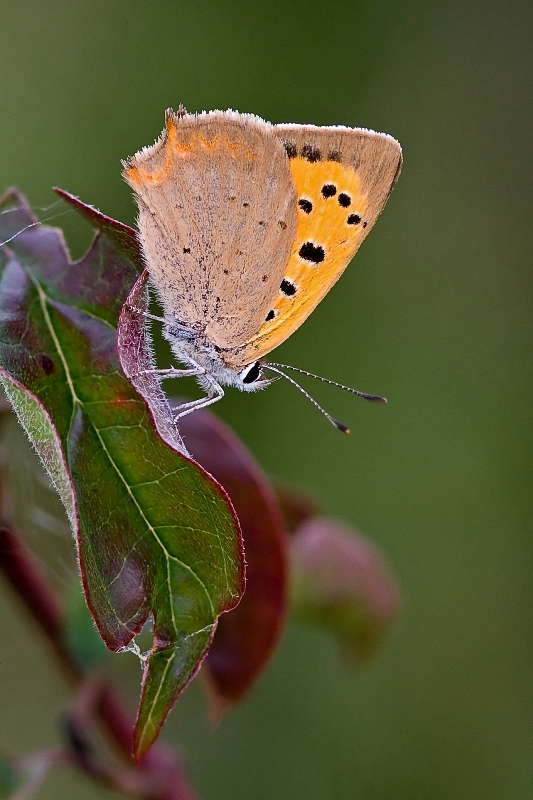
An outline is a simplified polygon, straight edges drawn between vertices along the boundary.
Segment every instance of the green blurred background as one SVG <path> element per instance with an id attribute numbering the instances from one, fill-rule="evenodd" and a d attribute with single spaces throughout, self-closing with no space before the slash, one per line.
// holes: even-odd
<path id="1" fill-rule="evenodd" d="M 245 702 L 213 733 L 206 724 L 200 690 L 194 685 L 173 711 L 163 737 L 181 746 L 203 800 L 284 798 L 390 800 L 525 800 L 533 797 L 533 542 L 531 536 L 531 395 L 532 65 L 533 6 L 524 0 L 441 0 L 207 2 L 203 0 L 71 0 L 0 0 L 0 189 L 16 183 L 37 207 L 54 202 L 50 186 L 59 185 L 125 222 L 134 223 L 134 205 L 120 175 L 120 159 L 151 143 L 162 129 L 164 108 L 182 103 L 191 111 L 230 107 L 259 114 L 269 120 L 367 126 L 394 134 L 404 146 L 404 171 L 380 221 L 345 276 L 301 329 L 275 353 L 278 359 L 390 398 L 388 407 L 372 406 L 321 384 L 310 387 L 333 414 L 352 426 L 352 438 L 339 435 L 292 387 L 278 384 L 254 396 L 230 392 L 215 410 L 238 432 L 270 474 L 311 489 L 329 514 L 347 519 L 384 547 L 405 591 L 405 612 L 377 659 L 359 674 L 344 670 L 327 635 L 292 623 L 265 677 Z M 57 742 L 56 717 L 69 698 L 47 652 L 6 588 L 1 586 L 0 742 L 25 752 Z M 41 799 L 112 797 L 77 776 L 55 772 L 39 793 Z M 85 224 L 70 214 L 59 218 L 74 254 L 80 255 L 92 236 Z M 123 655 L 117 671 L 133 698 L 141 675 L 133 656 Z"/>

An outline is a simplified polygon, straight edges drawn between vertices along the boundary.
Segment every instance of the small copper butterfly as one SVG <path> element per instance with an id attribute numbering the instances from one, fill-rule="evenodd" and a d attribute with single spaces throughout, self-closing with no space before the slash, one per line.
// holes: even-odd
<path id="1" fill-rule="evenodd" d="M 167 377 L 195 374 L 208 396 L 179 406 L 177 417 L 221 399 L 226 384 L 248 392 L 262 388 L 282 376 L 296 383 L 278 369 L 281 365 L 262 360 L 301 325 L 341 275 L 377 219 L 399 175 L 402 159 L 400 144 L 391 136 L 365 129 L 292 124 L 273 125 L 256 116 L 227 110 L 188 114 L 181 106 L 177 112 L 167 110 L 165 129 L 159 139 L 124 162 L 124 177 L 135 193 L 141 243 L 150 278 L 164 309 L 164 333 L 177 359 L 188 368 L 160 371 Z M 349 430 L 324 411 L 327 417 L 342 430 Z M 351 390 L 369 400 L 384 399 Z"/>

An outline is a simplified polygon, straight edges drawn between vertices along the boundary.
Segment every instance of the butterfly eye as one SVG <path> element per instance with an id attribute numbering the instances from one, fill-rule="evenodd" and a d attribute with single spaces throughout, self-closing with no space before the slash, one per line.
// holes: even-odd
<path id="1" fill-rule="evenodd" d="M 250 384 L 256 381 L 260 376 L 260 362 L 255 362 L 240 372 L 240 376 L 242 383 L 246 384 Z"/>

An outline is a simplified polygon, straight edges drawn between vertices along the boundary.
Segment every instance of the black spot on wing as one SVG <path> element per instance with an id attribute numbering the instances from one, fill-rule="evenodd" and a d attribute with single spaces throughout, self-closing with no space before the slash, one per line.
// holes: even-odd
<path id="1" fill-rule="evenodd" d="M 339 205 L 341 205 L 341 207 L 346 208 L 350 206 L 351 204 L 351 197 L 347 194 L 343 192 L 343 193 L 339 194 L 338 199 Z"/>
<path id="2" fill-rule="evenodd" d="M 309 144 L 305 144 L 301 150 L 301 156 L 310 162 L 314 163 L 321 160 L 321 153 L 320 149 L 316 146 Z"/>
<path id="3" fill-rule="evenodd" d="M 347 224 L 352 225 L 358 225 L 361 221 L 361 217 L 357 214 L 350 214 L 347 219 Z"/>
<path id="4" fill-rule="evenodd" d="M 325 252 L 323 247 L 319 245 L 315 245 L 311 242 L 306 242 L 300 247 L 299 254 L 303 260 L 316 264 L 323 262 L 325 257 Z"/>
<path id="5" fill-rule="evenodd" d="M 294 159 L 297 155 L 297 151 L 296 142 L 293 140 L 288 140 L 283 143 L 285 148 L 286 153 L 289 159 Z"/>
<path id="6" fill-rule="evenodd" d="M 268 313 L 265 320 L 267 322 L 272 320 L 275 316 L 276 315 L 274 310 L 273 309 L 268 312 Z"/>
<path id="7" fill-rule="evenodd" d="M 310 214 L 313 208 L 312 202 L 307 199 L 303 198 L 298 201 L 299 208 L 300 207 L 306 214 Z"/>
<path id="8" fill-rule="evenodd" d="M 331 150 L 333 151 L 329 151 L 327 156 L 327 160 L 336 162 L 340 163 L 342 160 L 342 155 L 340 151 L 338 150 Z"/>
<path id="9" fill-rule="evenodd" d="M 337 189 L 334 184 L 326 184 L 322 187 L 321 192 L 322 196 L 327 199 L 336 195 Z"/>
<path id="10" fill-rule="evenodd" d="M 291 282 L 284 278 L 281 283 L 280 288 L 283 294 L 287 296 L 293 296 L 296 292 L 296 287 Z"/>

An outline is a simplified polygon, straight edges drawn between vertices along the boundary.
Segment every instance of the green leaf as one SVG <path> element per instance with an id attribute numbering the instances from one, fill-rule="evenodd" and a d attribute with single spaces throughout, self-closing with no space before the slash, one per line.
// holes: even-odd
<path id="1" fill-rule="evenodd" d="M 119 313 L 137 276 L 140 260 L 134 231 L 67 196 L 101 230 L 83 259 L 71 263 L 59 230 L 38 225 L 23 197 L 12 190 L 0 200 L 0 242 L 9 242 L 0 248 L 0 374 L 5 390 L 64 503 L 76 537 L 86 599 L 103 640 L 115 652 L 126 648 L 151 615 L 154 645 L 146 661 L 134 748 L 139 759 L 151 745 L 172 705 L 199 668 L 214 633 L 218 616 L 236 605 L 243 591 L 244 565 L 239 527 L 226 494 L 211 476 L 187 456 L 169 415 L 166 419 L 167 433 L 163 441 L 160 426 L 121 371 L 116 348 L 116 330 Z"/>

